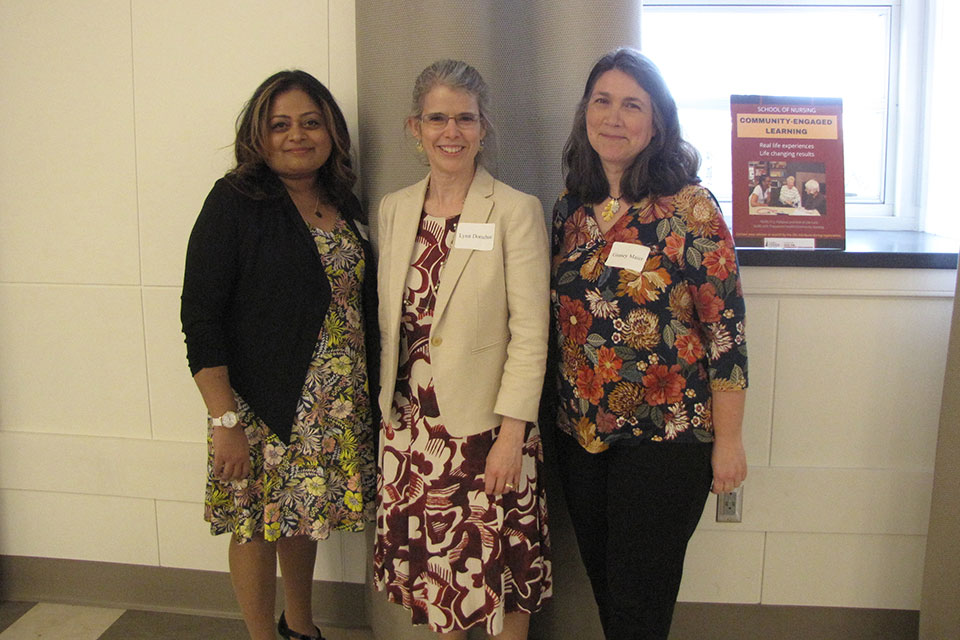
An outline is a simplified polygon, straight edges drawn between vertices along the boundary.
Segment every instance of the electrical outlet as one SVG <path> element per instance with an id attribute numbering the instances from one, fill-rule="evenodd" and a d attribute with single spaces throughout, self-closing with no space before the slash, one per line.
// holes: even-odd
<path id="1" fill-rule="evenodd" d="M 742 504 L 743 500 L 742 485 L 733 491 L 717 495 L 717 499 L 716 522 L 741 522 L 742 518 Z"/>

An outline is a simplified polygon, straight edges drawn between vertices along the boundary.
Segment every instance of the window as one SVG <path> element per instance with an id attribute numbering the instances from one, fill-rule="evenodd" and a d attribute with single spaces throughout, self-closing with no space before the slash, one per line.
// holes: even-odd
<path id="1" fill-rule="evenodd" d="M 925 164 L 921 173 L 924 193 L 923 209 L 924 231 L 960 240 L 960 216 L 957 212 L 954 181 L 955 177 L 954 159 L 960 140 L 957 130 L 953 110 L 960 100 L 960 93 L 956 80 L 956 61 L 960 59 L 960 44 L 956 35 L 960 22 L 960 4 L 955 0 L 938 0 L 932 19 L 933 25 L 931 43 L 933 52 L 929 72 L 928 112 L 926 120 L 929 124 L 927 134 L 928 151 L 925 155 Z"/>
<path id="2" fill-rule="evenodd" d="M 915 163 L 904 162 L 917 148 L 921 133 L 919 124 L 922 105 L 900 99 L 907 91 L 919 96 L 923 86 L 921 69 L 923 16 L 903 15 L 900 0 L 885 1 L 787 0 L 760 2 L 753 0 L 652 0 L 644 2 L 641 17 L 641 49 L 659 66 L 678 104 L 684 137 L 697 147 L 703 158 L 701 177 L 728 209 L 731 197 L 730 122 L 730 94 L 748 94 L 842 98 L 847 228 L 913 229 L 917 228 Z M 903 86 L 897 80 L 907 78 Z"/>

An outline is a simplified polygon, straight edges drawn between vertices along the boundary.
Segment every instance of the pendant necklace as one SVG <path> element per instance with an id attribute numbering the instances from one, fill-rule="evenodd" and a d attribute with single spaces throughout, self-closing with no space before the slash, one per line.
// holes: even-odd
<path id="1" fill-rule="evenodd" d="M 602 219 L 607 222 L 611 221 L 615 215 L 620 211 L 620 197 L 616 197 L 609 195 L 610 200 L 602 210 L 601 215 Z"/>

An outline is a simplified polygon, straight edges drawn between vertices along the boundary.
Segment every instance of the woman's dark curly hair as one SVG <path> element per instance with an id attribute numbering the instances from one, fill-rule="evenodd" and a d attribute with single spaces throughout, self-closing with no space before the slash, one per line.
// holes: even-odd
<path id="1" fill-rule="evenodd" d="M 688 184 L 697 184 L 700 157 L 696 149 L 681 137 L 676 104 L 669 91 L 658 68 L 646 57 L 633 49 L 620 48 L 605 55 L 595 64 L 588 78 L 582 98 L 577 108 L 572 131 L 563 150 L 563 167 L 566 189 L 585 203 L 595 203 L 603 201 L 611 191 L 599 157 L 589 142 L 586 129 L 586 112 L 596 81 L 605 72 L 616 69 L 632 77 L 650 96 L 653 109 L 654 134 L 646 148 L 642 150 L 621 178 L 620 194 L 631 202 L 638 202 L 648 195 L 659 196 L 672 195 Z"/>
<path id="2" fill-rule="evenodd" d="M 293 89 L 300 89 L 318 105 L 332 142 L 331 155 L 319 170 L 318 183 L 322 194 L 336 207 L 354 214 L 359 213 L 352 189 L 357 180 L 350 157 L 350 137 L 344 116 L 329 90 L 313 76 L 301 70 L 285 70 L 270 76 L 259 86 L 244 107 L 236 122 L 235 156 L 237 164 L 227 175 L 240 189 L 254 197 L 267 197 L 274 195 L 264 191 L 264 179 L 272 172 L 266 163 L 266 141 L 271 103 L 275 97 Z"/>

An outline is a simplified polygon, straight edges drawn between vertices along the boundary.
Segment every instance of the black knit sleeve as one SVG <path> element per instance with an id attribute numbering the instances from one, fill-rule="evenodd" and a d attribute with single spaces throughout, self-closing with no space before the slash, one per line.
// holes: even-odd
<path id="1" fill-rule="evenodd" d="M 200 369 L 228 364 L 228 343 L 224 320 L 232 303 L 239 268 L 238 251 L 238 209 L 242 196 L 222 178 L 216 183 L 206 199 L 191 233 L 187 249 L 181 303 L 181 322 L 187 348 L 187 358 L 191 373 L 196 374 Z"/>

